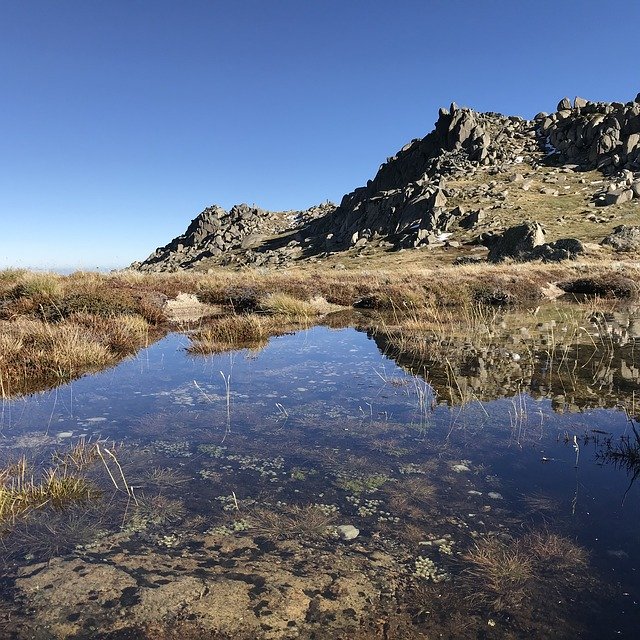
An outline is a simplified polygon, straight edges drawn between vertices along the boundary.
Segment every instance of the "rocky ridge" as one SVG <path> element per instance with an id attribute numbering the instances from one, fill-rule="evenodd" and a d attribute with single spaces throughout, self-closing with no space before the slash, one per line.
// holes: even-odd
<path id="1" fill-rule="evenodd" d="M 540 113 L 532 120 L 489 112 L 481 113 L 452 104 L 449 109 L 441 109 L 434 130 L 424 138 L 413 140 L 381 165 L 374 179 L 344 196 L 338 207 L 329 203 L 303 211 L 273 213 L 245 205 L 234 206 L 228 213 L 216 205 L 204 210 L 189 226 L 186 232 L 133 267 L 148 271 L 235 264 L 276 267 L 295 260 L 316 259 L 351 250 L 357 253 L 375 247 L 381 249 L 487 247 L 490 260 L 517 259 L 559 260 L 574 257 L 585 250 L 579 238 L 562 238 L 554 231 L 554 242 L 546 242 L 549 221 L 537 226 L 529 249 L 501 250 L 500 246 L 513 242 L 514 231 L 509 231 L 509 214 L 512 223 L 530 219 L 529 228 L 522 233 L 530 234 L 539 201 L 548 210 L 579 213 L 579 222 L 609 223 L 611 216 L 599 216 L 587 209 L 622 205 L 637 225 L 640 221 L 637 206 L 640 201 L 640 93 L 632 103 L 591 102 L 580 98 L 561 100 L 555 113 Z M 549 220 L 554 227 L 567 223 L 564 215 Z M 480 207 L 466 206 L 478 202 L 487 203 Z M 521 193 L 514 201 L 514 188 Z"/>

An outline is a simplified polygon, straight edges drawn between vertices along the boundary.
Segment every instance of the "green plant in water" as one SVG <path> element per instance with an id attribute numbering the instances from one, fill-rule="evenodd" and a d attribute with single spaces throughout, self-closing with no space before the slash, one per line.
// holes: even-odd
<path id="1" fill-rule="evenodd" d="M 376 491 L 392 478 L 384 474 L 372 474 L 374 475 L 351 476 L 339 475 L 337 479 L 337 486 L 347 492 L 353 495 L 359 495 L 365 493 L 371 493 Z"/>

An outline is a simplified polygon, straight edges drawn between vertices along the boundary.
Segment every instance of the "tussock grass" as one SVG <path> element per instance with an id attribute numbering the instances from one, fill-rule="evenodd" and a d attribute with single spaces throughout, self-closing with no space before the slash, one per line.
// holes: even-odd
<path id="1" fill-rule="evenodd" d="M 264 312 L 276 315 L 285 316 L 286 318 L 298 320 L 306 320 L 312 317 L 320 315 L 320 310 L 310 302 L 298 299 L 283 293 L 274 293 L 267 296 L 261 303 L 261 308 Z"/>
<path id="2" fill-rule="evenodd" d="M 65 453 L 57 452 L 53 455 L 51 464 L 42 469 L 34 468 L 24 456 L 14 463 L 0 469 L 0 525 L 12 524 L 30 512 L 48 506 L 59 509 L 69 504 L 88 501 L 99 495 L 96 489 L 83 477 L 82 472 L 99 459 L 97 447 L 81 441 Z"/>
<path id="3" fill-rule="evenodd" d="M 0 396 L 5 397 L 20 393 L 25 393 L 63 381 L 68 381 L 90 371 L 114 364 L 124 355 L 132 352 L 148 343 L 148 324 L 141 316 L 105 318 L 88 314 L 76 314 L 64 321 L 53 323 L 27 318 L 19 318 L 13 321 L 0 321 Z"/>
<path id="4" fill-rule="evenodd" d="M 218 353 L 233 349 L 247 348 L 254 349 L 263 347 L 272 336 L 286 333 L 287 329 L 283 324 L 281 320 L 275 317 L 252 314 L 244 314 L 221 317 L 214 319 L 190 336 L 191 343 L 188 349 L 189 353 L 202 355 Z"/>
<path id="5" fill-rule="evenodd" d="M 493 536 L 487 536 L 479 540 L 461 559 L 467 565 L 461 576 L 470 594 L 470 598 L 499 612 L 510 612 L 524 607 L 534 594 L 555 592 L 559 595 L 573 593 L 577 587 L 586 585 L 589 569 L 589 557 L 587 551 L 568 538 L 545 531 L 534 531 L 517 540 L 506 540 Z"/>
<path id="6" fill-rule="evenodd" d="M 252 532 L 259 536 L 274 540 L 297 539 L 305 539 L 310 540 L 323 538 L 328 536 L 330 532 L 330 527 L 335 521 L 335 516 L 324 512 L 318 507 L 314 505 L 306 506 L 291 506 L 279 511 L 263 508 L 256 509 L 248 517 L 249 526 Z"/>
<path id="7" fill-rule="evenodd" d="M 550 283 L 578 280 L 586 275 L 611 283 L 622 273 L 634 282 L 640 279 L 640 268 L 632 262 L 621 265 L 598 261 L 566 264 L 482 265 L 427 267 L 421 264 L 420 251 L 373 256 L 365 262 L 349 261 L 338 270 L 331 257 L 321 264 L 302 264 L 280 271 L 214 269 L 209 273 L 194 272 L 148 274 L 132 271 L 109 274 L 75 273 L 67 277 L 8 269 L 0 273 L 0 392 L 4 397 L 36 390 L 111 364 L 144 345 L 167 324 L 162 308 L 165 299 L 181 293 L 195 294 L 202 302 L 220 305 L 234 313 L 227 319 L 214 321 L 193 335 L 192 353 L 213 353 L 236 347 L 260 347 L 269 337 L 312 321 L 339 306 L 383 311 L 397 319 L 369 327 L 372 333 L 384 334 L 409 353 L 431 350 L 432 337 L 442 335 L 446 325 L 458 332 L 483 330 L 484 319 L 477 316 L 481 307 L 525 304 L 539 299 Z M 240 319 L 247 312 L 264 314 L 250 319 Z M 404 323 L 399 332 L 392 327 Z"/>

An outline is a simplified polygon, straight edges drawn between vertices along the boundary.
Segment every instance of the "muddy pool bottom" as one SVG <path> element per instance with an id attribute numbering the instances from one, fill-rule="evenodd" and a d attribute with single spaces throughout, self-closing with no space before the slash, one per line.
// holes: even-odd
<path id="1" fill-rule="evenodd" d="M 4 528 L 0 638 L 79 638 L 632 638 L 640 627 L 639 532 L 640 499 L 633 468 L 607 463 L 602 447 L 630 435 L 634 417 L 618 408 L 636 392 L 638 378 L 610 375 L 607 390 L 592 374 L 564 391 L 533 384 L 512 351 L 505 351 L 510 379 L 468 387 L 477 370 L 461 367 L 441 385 L 436 363 L 421 369 L 421 376 L 386 357 L 364 332 L 316 328 L 272 339 L 264 349 L 205 357 L 187 354 L 188 337 L 175 333 L 112 370 L 81 379 L 64 388 L 3 404 L 1 454 L 4 466 L 24 455 L 36 464 L 50 460 L 51 452 L 79 442 L 116 443 L 117 464 L 97 462 L 86 474 L 96 488 L 91 498 L 61 509 L 43 508 Z M 534 374 L 543 375 L 549 362 L 533 356 Z M 475 393 L 458 394 L 463 383 Z"/>

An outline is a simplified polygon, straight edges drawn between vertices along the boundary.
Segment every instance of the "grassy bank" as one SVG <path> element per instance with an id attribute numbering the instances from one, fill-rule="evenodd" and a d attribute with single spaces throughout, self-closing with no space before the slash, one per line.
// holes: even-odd
<path id="1" fill-rule="evenodd" d="M 163 334 L 169 327 L 163 303 L 181 293 L 193 293 L 202 304 L 215 305 L 215 317 L 202 321 L 192 343 L 193 353 L 215 353 L 229 348 L 261 346 L 272 335 L 317 322 L 319 318 L 342 307 L 383 311 L 403 320 L 398 342 L 412 348 L 413 335 L 421 346 L 425 327 L 443 332 L 465 320 L 462 330 L 485 323 L 483 314 L 495 307 L 531 305 L 562 292 L 557 285 L 576 294 L 594 292 L 601 296 L 632 298 L 637 295 L 640 268 L 633 263 L 586 262 L 582 263 L 445 266 L 438 268 L 423 268 L 415 255 L 401 255 L 366 269 L 352 262 L 342 269 L 307 264 L 294 268 L 270 272 L 258 270 L 231 271 L 222 269 L 209 273 L 145 274 L 127 271 L 113 274 L 79 273 L 64 277 L 54 274 L 9 270 L 0 272 L 0 395 L 4 398 L 39 390 L 114 364 Z"/>

